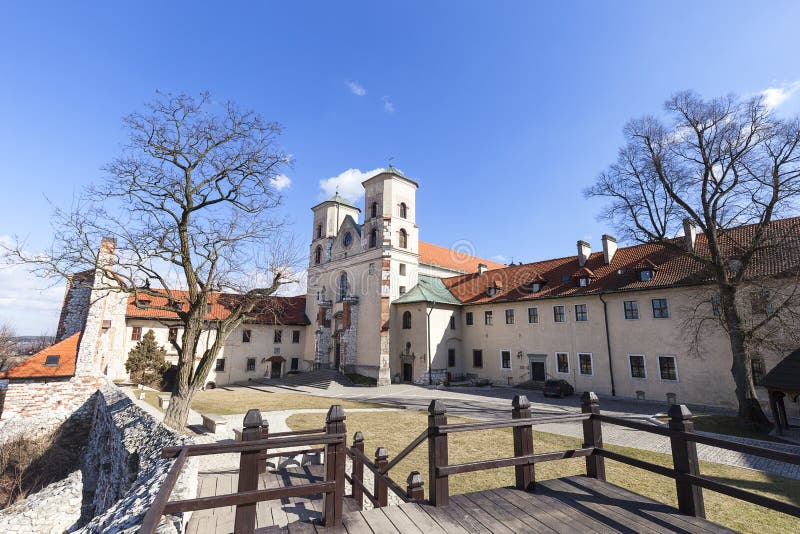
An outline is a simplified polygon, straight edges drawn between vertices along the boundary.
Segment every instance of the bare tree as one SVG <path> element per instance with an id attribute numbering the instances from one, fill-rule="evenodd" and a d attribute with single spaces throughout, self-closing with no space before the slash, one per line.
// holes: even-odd
<path id="1" fill-rule="evenodd" d="M 752 356 L 780 338 L 791 345 L 798 318 L 797 279 L 800 256 L 798 222 L 794 219 L 779 219 L 796 213 L 800 196 L 800 120 L 781 120 L 758 97 L 742 100 L 731 96 L 706 101 L 691 92 L 680 92 L 664 104 L 669 122 L 650 116 L 631 121 L 625 128 L 626 145 L 620 149 L 617 162 L 599 176 L 595 185 L 586 191 L 588 197 L 602 197 L 609 201 L 603 215 L 630 240 L 657 243 L 686 255 L 715 289 L 707 306 L 696 306 L 695 326 L 713 320 L 726 330 L 732 353 L 731 370 L 735 384 L 739 418 L 760 425 L 769 424 L 756 396 L 751 367 Z M 687 239 L 675 239 L 683 230 L 691 232 L 697 227 L 705 236 L 698 248 L 686 247 Z M 792 325 L 789 332 L 779 332 L 782 325 Z"/>
<path id="2" fill-rule="evenodd" d="M 0 371 L 5 370 L 7 366 L 11 363 L 12 357 L 16 355 L 16 334 L 13 327 L 7 323 L 0 323 Z"/>
<path id="3" fill-rule="evenodd" d="M 177 380 L 164 422 L 174 428 L 184 427 L 192 397 L 201 388 L 226 338 L 255 310 L 263 314 L 263 306 L 285 281 L 294 264 L 284 236 L 285 220 L 276 215 L 281 198 L 274 179 L 290 161 L 277 144 L 279 125 L 264 122 L 255 112 L 240 110 L 234 103 L 218 103 L 203 93 L 199 98 L 183 95 L 161 95 L 142 113 L 135 113 L 123 119 L 131 139 L 123 154 L 106 167 L 108 177 L 101 185 L 90 187 L 70 211 L 56 210 L 53 224 L 55 239 L 50 251 L 37 256 L 26 256 L 20 243 L 9 253 L 20 260 L 34 263 L 42 274 L 64 276 L 96 267 L 106 269 L 106 275 L 98 277 L 108 290 L 132 294 L 138 307 L 171 312 L 170 324 L 182 327 L 182 335 L 171 341 L 178 356 Z M 115 239 L 114 267 L 105 266 L 97 245 L 106 237 Z M 214 292 L 224 292 L 225 315 L 207 318 L 207 307 Z M 210 329 L 213 339 L 202 352 L 201 335 Z"/>

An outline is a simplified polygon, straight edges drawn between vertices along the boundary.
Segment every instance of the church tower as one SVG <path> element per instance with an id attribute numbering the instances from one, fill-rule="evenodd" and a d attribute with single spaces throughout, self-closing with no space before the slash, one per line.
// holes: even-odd
<path id="1" fill-rule="evenodd" d="M 359 209 L 337 195 L 313 208 L 314 217 L 308 276 L 308 292 L 306 312 L 314 327 L 314 336 L 307 337 L 313 345 L 306 352 L 314 355 L 316 366 L 333 368 L 376 378 L 380 385 L 390 383 L 392 374 L 389 366 L 391 301 L 416 284 L 418 267 L 418 228 L 415 222 L 417 184 L 391 167 L 364 181 L 365 199 L 363 224 L 358 223 Z"/>

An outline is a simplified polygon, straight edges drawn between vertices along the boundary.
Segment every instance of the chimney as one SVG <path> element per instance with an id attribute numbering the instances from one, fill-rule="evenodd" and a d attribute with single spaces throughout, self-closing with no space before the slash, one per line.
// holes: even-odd
<path id="1" fill-rule="evenodd" d="M 104 267 L 112 265 L 115 263 L 115 259 L 114 254 L 116 246 L 116 239 L 105 237 L 101 239 L 97 260 L 98 267 Z"/>
<path id="2" fill-rule="evenodd" d="M 580 239 L 577 243 L 578 256 L 579 266 L 583 267 L 588 259 L 591 252 L 591 247 L 589 243 Z"/>
<path id="3" fill-rule="evenodd" d="M 488 269 L 488 267 L 487 265 L 483 263 L 479 263 L 478 266 L 478 273 L 479 275 L 483 275 Z"/>
<path id="4" fill-rule="evenodd" d="M 697 228 L 693 222 L 690 218 L 684 218 L 683 222 L 685 247 L 688 252 L 694 252 L 697 232 Z"/>
<path id="5" fill-rule="evenodd" d="M 605 234 L 602 237 L 604 260 L 605 264 L 608 265 L 611 263 L 614 257 L 617 250 L 617 241 L 615 237 Z"/>

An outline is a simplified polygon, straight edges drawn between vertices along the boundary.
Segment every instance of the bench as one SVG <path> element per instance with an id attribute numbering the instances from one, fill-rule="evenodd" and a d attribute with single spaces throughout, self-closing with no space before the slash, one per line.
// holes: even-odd
<path id="1" fill-rule="evenodd" d="M 215 414 L 201 414 L 203 427 L 207 429 L 212 433 L 217 433 L 217 428 L 226 426 L 228 421 L 223 416 Z"/>
<path id="2" fill-rule="evenodd" d="M 158 395 L 158 402 L 159 408 L 164 409 L 168 408 L 170 401 L 171 395 Z"/>

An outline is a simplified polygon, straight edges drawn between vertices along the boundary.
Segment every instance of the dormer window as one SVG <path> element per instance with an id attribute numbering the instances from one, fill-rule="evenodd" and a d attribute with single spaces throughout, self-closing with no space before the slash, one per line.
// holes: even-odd
<path id="1" fill-rule="evenodd" d="M 639 280 L 643 282 L 651 281 L 654 276 L 654 271 L 651 269 L 645 269 L 640 271 L 639 272 Z"/>
<path id="2" fill-rule="evenodd" d="M 538 292 L 542 290 L 543 284 L 542 282 L 534 282 L 532 286 L 532 291 L 534 292 Z"/>
<path id="3" fill-rule="evenodd" d="M 149 306 L 152 302 L 148 299 L 141 298 L 136 300 L 136 305 L 140 307 Z"/>
<path id="4" fill-rule="evenodd" d="M 590 282 L 590 278 L 588 277 L 581 277 L 578 279 L 578 283 L 579 287 L 586 287 L 588 286 Z"/>
<path id="5" fill-rule="evenodd" d="M 596 276 L 588 267 L 583 267 L 573 275 L 573 279 L 577 280 L 577 285 L 580 287 L 588 287 L 591 283 L 592 279 L 596 278 Z"/>
<path id="6" fill-rule="evenodd" d="M 637 264 L 635 269 L 637 273 L 638 280 L 644 282 L 652 280 L 655 275 L 657 268 L 655 264 L 648 259 L 644 259 Z"/>
<path id="7" fill-rule="evenodd" d="M 177 311 L 181 311 L 182 309 L 182 303 L 176 301 L 172 303 L 172 308 Z"/>
<path id="8" fill-rule="evenodd" d="M 487 290 L 487 294 L 489 297 L 493 297 L 496 293 L 497 291 L 495 287 L 489 287 Z"/>
<path id="9" fill-rule="evenodd" d="M 47 355 L 45 361 L 44 366 L 58 366 L 60 362 L 60 356 L 58 355 Z"/>

